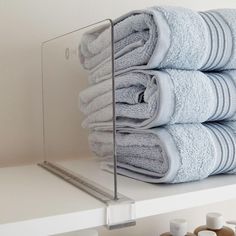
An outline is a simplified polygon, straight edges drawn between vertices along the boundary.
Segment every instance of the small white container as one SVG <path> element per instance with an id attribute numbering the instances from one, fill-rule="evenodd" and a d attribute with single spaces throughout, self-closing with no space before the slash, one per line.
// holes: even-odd
<path id="1" fill-rule="evenodd" d="M 194 236 L 194 234 L 190 233 L 187 232 L 187 221 L 183 219 L 175 219 L 170 221 L 170 232 L 164 233 L 159 236 L 187 236 L 185 235 L 190 236 Z"/>

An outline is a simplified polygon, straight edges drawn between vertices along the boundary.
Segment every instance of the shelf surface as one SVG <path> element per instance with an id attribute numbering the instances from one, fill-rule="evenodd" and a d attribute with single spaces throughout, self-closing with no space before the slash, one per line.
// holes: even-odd
<path id="1" fill-rule="evenodd" d="M 105 225 L 105 205 L 97 200 L 53 175 L 40 167 L 35 165 L 15 167 L 0 168 L 0 185 L 1 191 L 0 200 L 0 235 L 25 235 L 43 236 L 100 226 Z M 225 176 L 212 177 L 200 182 L 170 185 L 158 185 L 148 184 L 121 176 L 118 179 L 118 192 L 130 198 L 135 200 L 136 214 L 137 219 L 145 217 L 208 204 L 231 199 L 236 197 L 236 176 Z M 98 183 L 103 183 L 106 188 L 113 189 L 113 178 L 112 174 L 102 171 L 99 168 L 100 163 L 93 160 L 79 160 L 77 161 L 69 161 L 57 162 L 65 167 L 86 177 Z M 88 177 L 88 169 L 90 174 Z"/>

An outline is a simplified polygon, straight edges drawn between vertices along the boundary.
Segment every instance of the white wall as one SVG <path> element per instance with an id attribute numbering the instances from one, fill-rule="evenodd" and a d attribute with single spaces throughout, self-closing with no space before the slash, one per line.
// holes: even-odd
<path id="1" fill-rule="evenodd" d="M 198 9 L 204 9 L 222 7 L 236 7 L 236 1 L 232 0 L 217 1 L 211 0 L 181 0 L 177 1 L 165 0 L 80 0 L 0 0 L 0 69 L 1 73 L 0 80 L 0 107 L 1 111 L 0 120 L 0 165 L 6 165 L 38 160 L 42 155 L 42 133 L 41 96 L 40 51 L 40 43 L 45 40 L 58 35 L 106 18 L 114 18 L 130 10 L 142 8 L 158 4 L 167 5 L 178 5 Z"/>
<path id="2" fill-rule="evenodd" d="M 159 4 L 166 5 L 176 5 L 188 7 L 198 10 L 213 8 L 227 7 L 236 8 L 236 0 L 230 0 L 219 1 L 209 0 L 181 0 L 177 1 L 165 0 L 81 0 L 0 0 L 0 108 L 0 166 L 39 160 L 42 156 L 42 123 L 40 54 L 40 43 L 47 39 L 78 28 L 105 18 L 114 18 L 132 9 L 137 9 Z M 204 222 L 204 214 L 209 210 L 220 210 L 229 218 L 236 217 L 236 205 L 233 201 L 212 206 L 163 215 L 151 220 L 150 218 L 139 221 L 137 226 L 132 229 L 109 232 L 102 230 L 103 235 L 117 235 L 118 233 L 129 235 L 157 235 L 158 229 L 162 231 L 167 228 L 167 223 L 170 218 L 178 216 L 187 218 L 190 222 L 190 228 Z"/>

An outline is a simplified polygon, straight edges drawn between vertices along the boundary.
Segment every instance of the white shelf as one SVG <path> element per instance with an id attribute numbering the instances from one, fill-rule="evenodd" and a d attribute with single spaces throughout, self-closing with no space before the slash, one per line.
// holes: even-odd
<path id="1" fill-rule="evenodd" d="M 46 171 L 35 165 L 28 166 L 0 168 L 0 187 L 1 191 L 0 200 L 0 235 L 8 236 L 21 235 L 28 236 L 43 236 L 100 226 L 105 225 L 105 205 Z M 125 177 L 119 176 L 118 181 L 119 182 L 118 191 L 126 196 L 135 200 L 136 212 L 136 219 L 159 214 L 203 205 L 226 200 L 236 198 L 236 176 L 222 176 L 212 177 L 200 182 L 174 185 L 152 185 L 130 179 Z M 99 163 L 92 161 L 65 161 L 62 165 L 88 177 L 88 169 L 92 180 L 102 183 L 108 188 L 113 189 L 113 176 L 99 169 Z"/>
<path id="2" fill-rule="evenodd" d="M 28 236 L 45 236 L 68 231 L 99 226 L 105 224 L 104 220 L 105 210 L 104 205 L 97 200 L 91 197 L 41 168 L 35 165 L 29 166 L 0 168 L 0 235 L 9 236 L 21 235 Z"/>

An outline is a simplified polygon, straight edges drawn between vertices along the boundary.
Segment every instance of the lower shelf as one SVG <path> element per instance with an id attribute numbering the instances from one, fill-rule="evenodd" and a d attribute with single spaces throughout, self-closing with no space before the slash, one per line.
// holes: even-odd
<path id="1" fill-rule="evenodd" d="M 106 216 L 105 205 L 92 197 L 65 182 L 36 165 L 31 165 L 27 166 L 0 168 L 0 187 L 1 191 L 0 212 L 0 235 L 30 235 L 39 236 L 57 234 L 77 230 L 95 227 L 104 225 Z M 118 192 L 130 198 L 135 200 L 136 214 L 136 219 L 140 218 L 203 205 L 236 198 L 236 176 L 221 176 L 211 177 L 201 182 L 173 185 L 152 185 L 137 181 L 121 176 L 118 177 Z M 88 171 L 90 179 L 101 184 L 102 182 L 106 188 L 113 189 L 113 175 L 100 170 L 99 163 L 93 160 L 80 160 L 78 161 L 65 161 L 58 163 L 65 167 L 88 178 Z"/>

